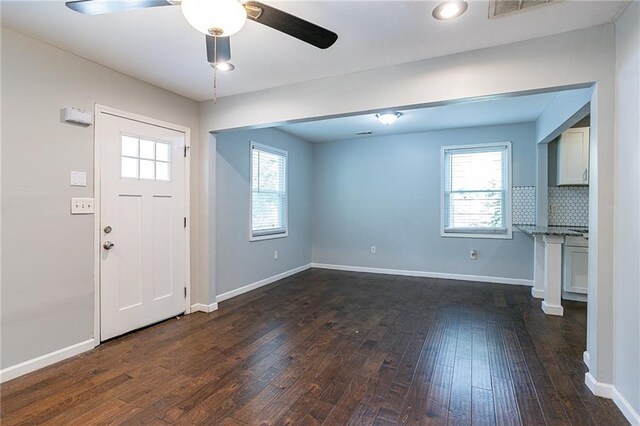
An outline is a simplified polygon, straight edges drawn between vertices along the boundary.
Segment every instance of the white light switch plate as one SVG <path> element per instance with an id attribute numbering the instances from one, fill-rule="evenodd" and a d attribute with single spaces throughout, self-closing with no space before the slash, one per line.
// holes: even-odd
<path id="1" fill-rule="evenodd" d="M 73 186 L 77 186 L 86 187 L 86 173 L 84 172 L 75 171 L 71 171 L 70 178 L 70 185 Z"/>
<path id="2" fill-rule="evenodd" d="M 94 214 L 94 198 L 71 198 L 71 215 L 80 214 Z"/>

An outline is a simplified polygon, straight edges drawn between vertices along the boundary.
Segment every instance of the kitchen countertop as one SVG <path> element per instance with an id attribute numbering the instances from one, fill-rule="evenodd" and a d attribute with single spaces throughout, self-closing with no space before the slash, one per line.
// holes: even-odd
<path id="1" fill-rule="evenodd" d="M 574 227 L 550 226 L 522 225 L 514 225 L 523 232 L 529 235 L 543 235 L 566 236 L 580 236 L 588 238 L 588 229 L 584 228 Z"/>

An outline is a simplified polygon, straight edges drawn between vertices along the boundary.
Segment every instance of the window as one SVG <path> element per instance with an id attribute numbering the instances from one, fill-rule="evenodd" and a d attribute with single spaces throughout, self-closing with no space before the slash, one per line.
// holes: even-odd
<path id="1" fill-rule="evenodd" d="M 287 183 L 287 152 L 252 142 L 251 149 L 251 240 L 286 237 L 288 233 L 288 206 Z"/>
<path id="2" fill-rule="evenodd" d="M 511 218 L 510 214 L 511 198 L 511 143 L 507 143 L 442 147 L 442 200 L 441 235 L 456 237 L 511 238 Z"/>
<path id="3" fill-rule="evenodd" d="M 163 141 L 146 139 L 142 137 L 127 135 L 121 135 L 121 178 L 154 180 L 161 181 L 170 181 L 171 167 L 171 143 Z"/>

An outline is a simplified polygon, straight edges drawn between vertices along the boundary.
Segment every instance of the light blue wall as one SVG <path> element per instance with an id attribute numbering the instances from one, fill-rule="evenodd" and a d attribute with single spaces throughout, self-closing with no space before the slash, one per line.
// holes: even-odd
<path id="1" fill-rule="evenodd" d="M 540 143 L 548 143 L 582 119 L 590 112 L 590 104 L 593 88 L 589 87 L 583 89 L 558 92 L 552 101 L 537 119 L 535 128 L 536 134 L 536 141 Z"/>
<path id="2" fill-rule="evenodd" d="M 440 238 L 440 146 L 511 141 L 513 162 L 513 186 L 535 185 L 536 148 L 534 123 L 521 124 L 458 129 L 385 137 L 374 137 L 314 144 L 313 205 L 313 262 L 318 263 L 522 279 L 530 280 L 533 276 L 533 240 L 515 229 L 512 240 L 453 238 Z M 470 249 L 479 250 L 478 260 L 469 260 Z M 372 245 L 377 246 L 377 254 L 368 253 Z"/>
<path id="3" fill-rule="evenodd" d="M 301 266 L 309 264 L 311 260 L 311 223 L 312 151 L 311 144 L 275 129 L 256 130 L 225 133 L 217 135 L 216 178 L 216 296 L 224 293 Z M 289 227 L 289 236 L 285 238 L 249 242 L 250 211 L 250 140 L 288 151 Z M 277 250 L 279 259 L 274 261 L 274 250 Z"/>

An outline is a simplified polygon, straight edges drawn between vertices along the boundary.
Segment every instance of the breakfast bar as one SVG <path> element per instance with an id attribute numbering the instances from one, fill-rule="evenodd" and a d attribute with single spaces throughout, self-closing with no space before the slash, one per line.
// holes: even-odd
<path id="1" fill-rule="evenodd" d="M 546 314 L 563 316 L 562 297 L 562 247 L 566 237 L 585 237 L 589 234 L 587 230 L 557 226 L 530 226 L 518 225 L 518 229 L 534 238 L 534 285 L 531 292 L 533 297 L 542 299 L 542 309 Z"/>

